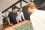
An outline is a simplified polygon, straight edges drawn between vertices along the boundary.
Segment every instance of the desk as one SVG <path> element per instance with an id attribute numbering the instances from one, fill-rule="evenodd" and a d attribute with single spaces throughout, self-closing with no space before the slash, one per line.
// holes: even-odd
<path id="1" fill-rule="evenodd" d="M 26 21 L 21 22 L 17 24 L 4 29 L 5 30 L 31 30 L 29 29 L 33 30 L 32 27 L 32 25 L 30 21 L 26 20 Z"/>

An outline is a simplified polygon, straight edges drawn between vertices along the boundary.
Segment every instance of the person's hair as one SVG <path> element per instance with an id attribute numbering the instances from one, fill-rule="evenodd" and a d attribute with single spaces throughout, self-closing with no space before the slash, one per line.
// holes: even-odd
<path id="1" fill-rule="evenodd" d="M 18 8 L 18 12 L 20 9 L 21 8 Z"/>
<path id="2" fill-rule="evenodd" d="M 30 4 L 29 3 L 27 7 L 33 9 L 33 7 L 31 3 Z"/>
<path id="3" fill-rule="evenodd" d="M 32 2 L 30 2 L 27 6 L 27 8 L 32 8 L 30 9 L 36 8 L 35 4 Z"/>
<path id="4" fill-rule="evenodd" d="M 14 6 L 12 8 L 12 12 L 14 9 L 18 9 L 18 7 Z"/>

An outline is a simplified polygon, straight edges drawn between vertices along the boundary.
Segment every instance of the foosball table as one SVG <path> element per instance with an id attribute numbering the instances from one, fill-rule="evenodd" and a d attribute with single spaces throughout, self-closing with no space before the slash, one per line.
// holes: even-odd
<path id="1" fill-rule="evenodd" d="M 33 30 L 32 25 L 32 23 L 30 21 L 26 20 L 27 21 L 23 21 L 15 25 L 8 27 L 2 30 Z"/>

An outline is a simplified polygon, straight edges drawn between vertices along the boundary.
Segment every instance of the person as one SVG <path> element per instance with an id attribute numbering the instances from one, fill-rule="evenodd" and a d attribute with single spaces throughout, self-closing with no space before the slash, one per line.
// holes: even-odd
<path id="1" fill-rule="evenodd" d="M 28 10 L 31 12 L 30 18 L 32 23 L 33 29 L 34 30 L 45 30 L 45 11 L 41 10 L 38 10 L 38 9 L 34 7 L 33 3 L 31 3 L 31 4 L 33 8 L 33 9 Z"/>
<path id="2" fill-rule="evenodd" d="M 14 7 L 13 6 L 12 10 L 8 15 L 8 21 L 9 25 L 13 25 L 18 23 L 17 22 L 16 20 L 18 8 Z"/>
<path id="3" fill-rule="evenodd" d="M 18 14 L 17 18 L 17 22 L 24 20 L 25 20 L 24 15 L 22 11 L 22 7 L 17 13 Z"/>
<path id="4" fill-rule="evenodd" d="M 30 20 L 30 14 L 28 12 L 28 6 L 26 6 L 28 5 L 24 6 L 22 10 L 25 18 L 25 20 Z"/>

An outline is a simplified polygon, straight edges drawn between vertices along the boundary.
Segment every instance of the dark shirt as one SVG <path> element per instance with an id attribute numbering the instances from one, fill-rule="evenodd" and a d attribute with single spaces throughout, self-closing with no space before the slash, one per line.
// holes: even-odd
<path id="1" fill-rule="evenodd" d="M 11 23 L 15 23 L 16 21 L 17 13 L 10 12 L 8 15 L 9 18 L 10 16 L 10 21 Z"/>

